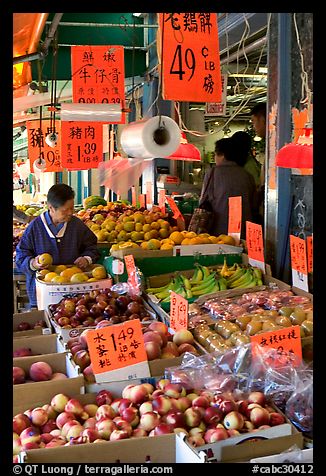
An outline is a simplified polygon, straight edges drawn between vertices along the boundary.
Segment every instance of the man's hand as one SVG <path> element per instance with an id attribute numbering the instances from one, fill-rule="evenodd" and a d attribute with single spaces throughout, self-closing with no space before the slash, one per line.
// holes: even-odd
<path id="1" fill-rule="evenodd" d="M 89 261 L 84 257 L 78 257 L 74 262 L 74 264 L 80 268 L 81 270 L 85 270 L 89 265 Z"/>
<path id="2" fill-rule="evenodd" d="M 39 255 L 37 256 L 31 260 L 30 265 L 31 263 L 31 267 L 37 270 L 40 270 L 48 268 L 48 265 L 44 265 L 40 264 L 38 260 L 39 256 Z"/>

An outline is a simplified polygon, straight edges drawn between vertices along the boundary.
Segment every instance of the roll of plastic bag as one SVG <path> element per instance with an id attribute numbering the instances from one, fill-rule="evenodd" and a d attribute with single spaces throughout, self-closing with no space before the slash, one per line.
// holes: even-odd
<path id="1" fill-rule="evenodd" d="M 149 119 L 133 122 L 127 125 L 122 131 L 120 140 L 121 146 L 124 151 L 129 157 L 142 158 L 167 157 L 177 150 L 180 143 L 181 135 L 180 129 L 174 120 L 167 116 L 156 116 Z"/>

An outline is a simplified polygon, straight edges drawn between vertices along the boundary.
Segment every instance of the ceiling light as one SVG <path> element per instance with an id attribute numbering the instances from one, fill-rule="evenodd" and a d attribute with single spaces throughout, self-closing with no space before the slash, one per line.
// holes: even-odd
<path id="1" fill-rule="evenodd" d="M 268 72 L 268 68 L 266 67 L 259 67 L 258 69 L 258 73 L 260 73 L 267 74 Z"/>
<path id="2" fill-rule="evenodd" d="M 138 17 L 140 17 L 144 14 L 140 13 L 132 13 L 133 16 Z"/>
<path id="3" fill-rule="evenodd" d="M 262 140 L 262 138 L 256 135 L 253 139 L 255 142 L 258 142 Z"/>

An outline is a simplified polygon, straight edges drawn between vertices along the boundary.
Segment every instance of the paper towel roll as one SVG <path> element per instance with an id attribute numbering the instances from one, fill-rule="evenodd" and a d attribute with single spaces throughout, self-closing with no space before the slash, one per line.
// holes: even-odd
<path id="1" fill-rule="evenodd" d="M 174 120 L 167 116 L 156 116 L 146 120 L 133 122 L 127 125 L 122 131 L 120 141 L 122 148 L 129 157 L 142 158 L 166 157 L 176 151 L 180 143 L 181 135 L 180 129 Z"/>
<path id="2" fill-rule="evenodd" d="M 90 103 L 92 104 L 84 103 L 62 103 L 61 106 L 60 116 L 62 121 L 84 121 L 93 122 L 97 121 L 102 122 L 117 122 L 121 121 L 121 104 L 104 104 Z"/>

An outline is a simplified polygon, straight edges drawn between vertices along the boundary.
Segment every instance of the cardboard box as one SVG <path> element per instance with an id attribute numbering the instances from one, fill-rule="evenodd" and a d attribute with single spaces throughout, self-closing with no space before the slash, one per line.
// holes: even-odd
<path id="1" fill-rule="evenodd" d="M 113 283 L 111 276 L 110 278 L 99 280 L 100 281 L 82 283 L 78 284 L 59 284 L 47 283 L 43 281 L 36 278 L 36 293 L 38 309 L 41 310 L 47 309 L 50 304 L 55 304 L 59 302 L 64 296 L 73 293 L 79 293 L 88 292 L 92 290 L 102 289 L 111 287 Z"/>
<path id="2" fill-rule="evenodd" d="M 197 245 L 177 245 L 173 247 L 173 256 L 186 256 L 200 254 L 200 255 L 233 254 L 238 254 L 242 253 L 243 249 L 242 247 L 223 244 L 199 244 Z"/>
<path id="3" fill-rule="evenodd" d="M 206 454 L 206 462 L 244 462 L 248 461 L 254 457 L 266 456 L 280 452 L 285 451 L 289 448 L 294 445 L 301 449 L 303 448 L 303 436 L 286 417 L 285 417 L 286 423 L 262 430 L 255 431 L 254 433 L 246 433 L 213 443 L 204 445 L 193 449 L 197 454 L 199 450 Z M 285 416 L 278 408 L 274 410 Z"/>
<path id="4" fill-rule="evenodd" d="M 251 459 L 249 463 L 287 463 L 291 462 L 296 463 L 313 463 L 313 448 L 309 448 L 301 450 L 294 450 L 289 448 L 289 451 L 286 450 L 280 454 L 276 454 L 269 456 Z"/>
<path id="5" fill-rule="evenodd" d="M 33 310 L 33 311 L 22 313 L 17 313 L 13 314 L 13 338 L 20 337 L 28 337 L 40 335 L 45 335 L 52 334 L 52 329 L 51 324 L 46 313 L 42 310 Z M 28 322 L 32 328 L 37 321 L 41 320 L 42 318 L 45 322 L 47 327 L 43 328 L 39 327 L 37 328 L 24 331 L 17 331 L 17 327 L 20 323 L 24 322 Z"/>
<path id="6" fill-rule="evenodd" d="M 125 255 L 133 255 L 135 259 L 138 258 L 145 258 L 165 257 L 169 257 L 173 256 L 173 250 L 146 250 L 142 248 L 126 248 L 115 251 L 110 252 L 112 257 L 123 259 Z"/>
<path id="7" fill-rule="evenodd" d="M 156 464 L 163 463 L 205 463 L 205 457 L 203 453 L 194 453 L 181 436 L 174 434 L 168 434 L 154 437 L 146 437 L 126 439 L 118 441 L 106 441 L 100 444 L 88 443 L 79 445 L 31 450 L 20 453 L 19 458 L 20 463 L 34 464 L 35 463 L 86 463 L 90 464 L 99 463 L 107 464 L 132 463 L 144 463 L 148 462 Z M 150 461 L 146 461 L 149 456 Z"/>
<path id="8" fill-rule="evenodd" d="M 30 348 L 34 355 L 39 355 L 56 353 L 66 352 L 66 350 L 63 343 L 55 333 L 50 335 L 44 335 L 28 337 L 19 337 L 13 339 L 13 351 L 23 347 L 26 348 Z"/>
<path id="9" fill-rule="evenodd" d="M 41 361 L 47 362 L 52 368 L 54 372 L 60 372 L 65 373 L 68 377 L 67 379 L 19 384 L 13 385 L 13 415 L 19 413 L 19 408 L 25 407 L 23 411 L 29 408 L 38 406 L 37 402 L 44 401 L 48 403 L 52 396 L 58 393 L 64 393 L 71 394 L 84 393 L 84 381 L 83 376 L 79 375 L 75 367 L 71 362 L 71 355 L 64 353 L 53 353 L 40 356 L 34 356 L 18 358 L 13 358 L 13 366 L 17 366 L 23 368 L 27 374 L 31 365 L 36 362 Z"/>

